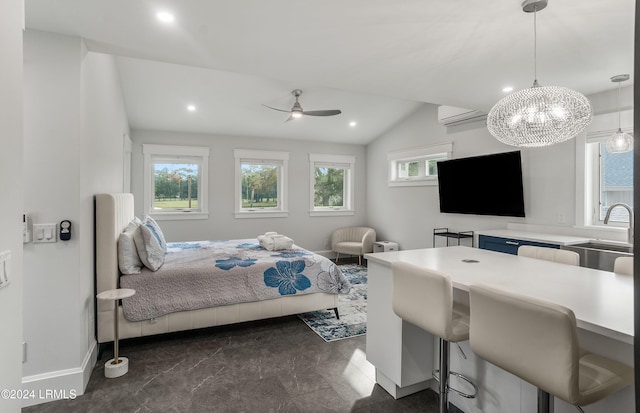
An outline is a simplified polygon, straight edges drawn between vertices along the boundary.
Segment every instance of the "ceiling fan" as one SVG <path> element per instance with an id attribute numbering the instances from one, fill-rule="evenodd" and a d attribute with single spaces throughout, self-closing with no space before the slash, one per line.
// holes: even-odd
<path id="1" fill-rule="evenodd" d="M 299 89 L 296 89 L 291 92 L 295 98 L 295 102 L 293 106 L 290 110 L 284 110 L 272 107 L 267 105 L 262 105 L 268 108 L 278 111 L 290 113 L 289 118 L 284 122 L 287 122 L 293 119 L 297 119 L 303 116 L 332 116 L 337 115 L 342 113 L 341 110 L 326 110 L 304 111 L 298 100 L 303 91 Z"/>

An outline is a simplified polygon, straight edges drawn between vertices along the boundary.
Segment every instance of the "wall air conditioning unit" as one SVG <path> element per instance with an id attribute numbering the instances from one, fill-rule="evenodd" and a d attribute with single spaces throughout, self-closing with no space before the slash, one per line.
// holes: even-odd
<path id="1" fill-rule="evenodd" d="M 483 121 L 487 119 L 487 114 L 485 113 L 470 109 L 442 105 L 438 107 L 438 122 L 447 127 L 460 125 L 472 122 Z"/>

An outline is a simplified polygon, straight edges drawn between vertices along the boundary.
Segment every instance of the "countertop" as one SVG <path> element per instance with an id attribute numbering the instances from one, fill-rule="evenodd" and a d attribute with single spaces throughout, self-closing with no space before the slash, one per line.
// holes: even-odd
<path id="1" fill-rule="evenodd" d="M 454 288 L 468 291 L 468 286 L 478 282 L 557 303 L 572 309 L 581 328 L 628 343 L 633 343 L 634 330 L 633 321 L 633 277 L 592 269 L 462 246 L 447 247 L 365 254 L 370 263 L 376 263 L 391 268 L 394 261 L 403 261 L 448 273 L 451 277 Z"/>
<path id="2" fill-rule="evenodd" d="M 587 242 L 593 239 L 585 237 L 553 234 L 524 231 L 510 230 L 505 229 L 503 230 L 485 230 L 475 231 L 479 235 L 483 235 L 506 238 L 518 239 L 537 242 L 541 242 L 559 245 L 570 245 Z"/>

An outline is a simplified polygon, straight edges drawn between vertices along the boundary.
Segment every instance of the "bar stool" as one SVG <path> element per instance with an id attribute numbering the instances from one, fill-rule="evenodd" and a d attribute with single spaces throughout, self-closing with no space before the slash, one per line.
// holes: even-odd
<path id="1" fill-rule="evenodd" d="M 618 274 L 627 275 L 633 275 L 633 263 L 634 257 L 619 257 L 615 259 L 613 272 Z"/>
<path id="2" fill-rule="evenodd" d="M 539 259 L 561 263 L 578 266 L 580 263 L 580 255 L 574 251 L 565 250 L 554 248 L 534 246 L 526 245 L 518 247 L 517 255 L 522 256 Z"/>
<path id="3" fill-rule="evenodd" d="M 463 397 L 468 398 L 474 398 L 477 392 L 477 387 L 469 378 L 458 373 L 449 371 L 449 343 L 468 340 L 469 334 L 469 308 L 453 301 L 453 291 L 450 276 L 445 273 L 420 267 L 406 262 L 394 262 L 393 267 L 393 281 L 392 306 L 396 315 L 404 320 L 417 326 L 439 338 L 439 369 L 434 371 L 434 377 L 439 383 L 439 413 L 448 413 L 448 392 L 453 391 Z M 473 394 L 467 394 L 449 387 L 449 375 L 453 375 L 469 383 L 474 389 Z"/>
<path id="4" fill-rule="evenodd" d="M 471 285 L 470 290 L 471 319 L 470 324 L 470 345 L 476 355 L 538 387 L 538 412 L 553 412 L 553 395 L 573 405 L 582 412 L 580 405 L 587 405 L 598 401 L 632 383 L 634 369 L 619 362 L 581 350 L 579 346 L 575 316 L 572 310 L 557 304 L 480 285 Z"/>

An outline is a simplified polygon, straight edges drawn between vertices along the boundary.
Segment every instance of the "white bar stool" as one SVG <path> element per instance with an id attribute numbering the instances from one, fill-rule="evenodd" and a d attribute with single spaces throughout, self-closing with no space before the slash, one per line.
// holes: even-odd
<path id="1" fill-rule="evenodd" d="M 632 383 L 634 373 L 631 367 L 605 357 L 585 352 L 580 349 L 577 334 L 576 318 L 572 310 L 557 304 L 481 285 L 471 285 L 470 290 L 471 320 L 470 325 L 470 345 L 476 355 L 538 387 L 538 412 L 553 412 L 553 395 L 575 406 L 582 412 L 581 406 L 596 402 Z"/>
<path id="2" fill-rule="evenodd" d="M 445 273 L 420 267 L 406 262 L 394 262 L 393 267 L 393 282 L 392 303 L 393 309 L 398 317 L 417 326 L 439 338 L 439 370 L 434 371 L 434 377 L 439 383 L 439 413 L 448 413 L 448 392 L 453 391 L 465 398 L 474 398 L 477 392 L 477 387 L 469 378 L 458 373 L 449 371 L 449 343 L 468 340 L 469 334 L 469 307 L 453 301 L 453 291 L 450 276 Z M 470 384 L 474 390 L 471 395 L 449 387 L 449 375 L 454 375 Z"/>
<path id="3" fill-rule="evenodd" d="M 522 256 L 566 264 L 571 265 L 579 266 L 580 262 L 580 255 L 574 251 L 564 250 L 555 248 L 524 245 L 518 248 L 517 255 Z"/>
<path id="4" fill-rule="evenodd" d="M 109 360 L 105 364 L 105 377 L 110 378 L 116 378 L 122 376 L 128 372 L 128 358 L 124 357 L 119 357 L 119 340 L 118 317 L 118 300 L 130 297 L 134 295 L 136 291 L 132 289 L 115 289 L 103 291 L 96 296 L 99 300 L 114 300 L 114 358 Z"/>
<path id="5" fill-rule="evenodd" d="M 615 259 L 613 272 L 618 274 L 627 275 L 633 275 L 633 267 L 634 257 L 619 257 Z"/>

